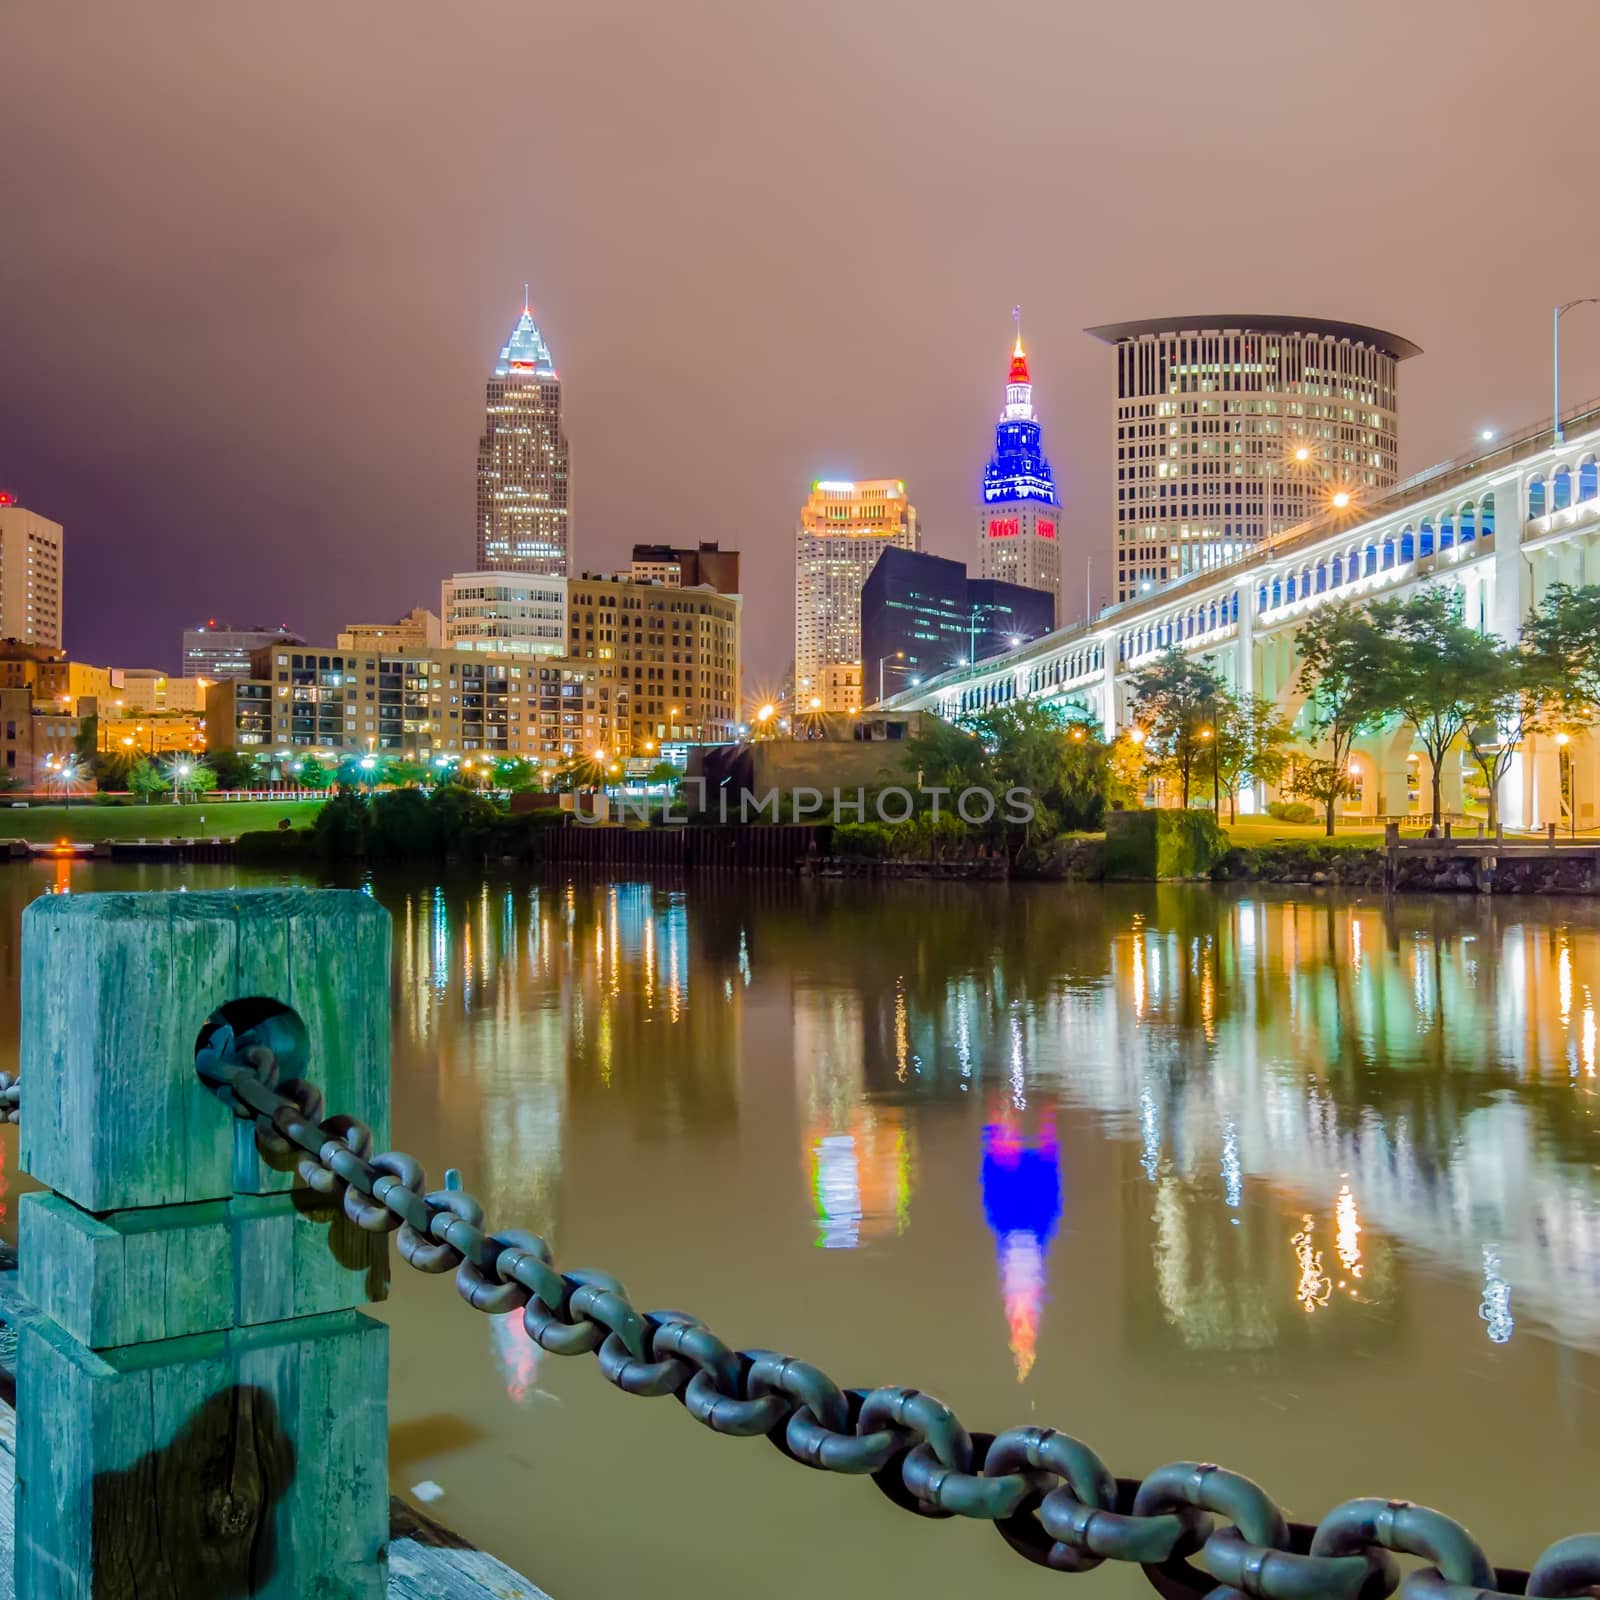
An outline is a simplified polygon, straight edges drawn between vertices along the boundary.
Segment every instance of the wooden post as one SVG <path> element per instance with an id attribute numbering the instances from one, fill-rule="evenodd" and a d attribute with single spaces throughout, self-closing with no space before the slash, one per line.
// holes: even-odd
<path id="1" fill-rule="evenodd" d="M 23 916 L 22 1059 L 30 1102 L 21 1137 L 21 1166 L 52 1192 L 24 1196 L 19 1209 L 20 1290 L 42 1314 L 23 1323 L 18 1349 L 16 1591 L 19 1600 L 225 1600 L 382 1600 L 387 1586 L 387 1329 L 354 1308 L 387 1294 L 387 1237 L 357 1230 L 332 1203 L 299 1183 L 292 1160 L 270 1162 L 256 1151 L 251 1124 L 236 1118 L 195 1074 L 196 1038 L 210 1014 L 226 1003 L 261 997 L 291 1008 L 303 1026 L 304 1058 L 284 1061 L 282 1075 L 312 1078 L 330 1106 L 371 1124 L 377 1151 L 389 1143 L 389 915 L 361 892 L 288 890 L 43 896 Z"/>

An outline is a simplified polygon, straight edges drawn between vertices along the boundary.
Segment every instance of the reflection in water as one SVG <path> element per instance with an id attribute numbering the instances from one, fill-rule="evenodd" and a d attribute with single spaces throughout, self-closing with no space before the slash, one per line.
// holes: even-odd
<path id="1" fill-rule="evenodd" d="M 1025 1381 L 1035 1363 L 1040 1320 L 1046 1297 L 1047 1251 L 1061 1213 L 1059 1158 L 1053 1117 L 1046 1116 L 1036 1136 L 1026 1137 L 1015 1120 L 990 1123 L 984 1126 L 981 1183 L 985 1218 L 997 1242 L 1009 1345 L 1015 1364 L 1018 1383 Z"/>
<path id="2" fill-rule="evenodd" d="M 1248 1472 L 1282 1445 L 1284 1416 L 1317 1428 L 1328 1450 L 1275 1467 L 1307 1507 L 1366 1490 L 1343 1461 L 1318 1472 L 1348 1430 L 1361 1442 L 1391 1423 L 1396 1484 L 1472 1518 L 1471 1483 L 1446 1482 L 1459 1453 L 1429 1444 L 1440 1409 L 1490 1409 L 1507 1449 L 1564 1465 L 1539 1502 L 1593 1479 L 1592 1350 L 1600 1350 L 1600 1090 L 1596 1075 L 1600 903 L 1298 900 L 1185 889 L 823 884 L 724 878 L 655 883 L 515 878 L 374 884 L 394 916 L 395 1140 L 438 1172 L 459 1165 L 495 1223 L 544 1234 L 563 1265 L 616 1269 L 644 1305 L 685 1303 L 732 1340 L 783 1341 L 845 1373 L 862 1347 L 862 1373 L 958 1388 L 980 1425 L 998 1422 L 1025 1382 L 1027 1419 L 1082 1427 L 1124 1470 L 1211 1449 Z M 617 1430 L 658 1427 L 587 1393 L 589 1363 L 542 1362 L 515 1313 L 488 1321 L 493 1364 L 458 1359 L 464 1337 L 482 1352 L 480 1325 L 436 1283 L 395 1282 L 395 1417 L 453 1405 L 483 1419 L 479 1436 L 427 1469 L 441 1480 L 479 1473 L 480 1503 L 543 1504 L 614 1464 Z M 519 1509 L 473 1528 L 559 1593 L 585 1586 L 550 1561 L 593 1559 L 592 1528 L 575 1505 L 571 1527 Z M 78 863 L 0 873 L 11 929 L 27 897 L 54 889 L 232 883 L 231 869 L 130 871 Z M 703 1470 L 749 1522 L 768 1479 L 708 1454 Z M 0 1227 L 12 1227 L 16 1145 L 0 1142 Z M 689 1549 L 673 1545 L 680 1595 L 710 1593 Z M 841 1600 L 882 1590 L 870 1566 L 839 1581 Z M 571 1403 L 501 1416 L 547 1390 Z M 608 1591 L 638 1577 L 619 1565 L 597 1574 Z M 16 939 L 0 955 L 15 1007 Z M 627 1436 L 642 1460 L 661 1440 Z M 14 1027 L 0 1067 L 15 1070 Z"/>

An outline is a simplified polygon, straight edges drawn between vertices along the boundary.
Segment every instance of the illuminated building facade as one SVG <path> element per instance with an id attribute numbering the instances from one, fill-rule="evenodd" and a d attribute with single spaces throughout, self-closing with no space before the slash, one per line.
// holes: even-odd
<path id="1" fill-rule="evenodd" d="M 817 481 L 801 510 L 796 541 L 795 689 L 797 702 L 803 705 L 820 682 L 823 668 L 831 664 L 862 662 L 861 605 L 863 587 L 882 554 L 891 549 L 918 551 L 922 547 L 920 526 L 902 480 L 883 479 L 860 481 Z"/>
<path id="2" fill-rule="evenodd" d="M 1086 330 L 1117 349 L 1116 461 L 1116 600 L 1124 602 L 1169 581 L 1231 562 L 1288 529 L 1323 513 L 1339 490 L 1354 496 L 1391 488 L 1398 478 L 1398 363 L 1421 351 L 1411 341 L 1365 325 L 1314 318 L 1228 314 L 1115 323 Z"/>
<path id="3" fill-rule="evenodd" d="M 415 607 L 411 612 L 391 623 L 375 624 L 351 624 L 337 634 L 336 643 L 343 650 L 384 651 L 440 646 L 445 640 L 440 616 L 423 607 Z"/>
<path id="4" fill-rule="evenodd" d="M 477 473 L 477 570 L 513 571 L 550 576 L 566 576 L 570 544 L 568 447 L 562 425 L 560 381 L 548 347 L 533 318 L 526 302 L 486 386 L 486 428 L 480 440 Z"/>
<path id="5" fill-rule="evenodd" d="M 1042 449 L 1042 431 L 1033 409 L 1031 376 L 1019 329 L 1008 374 L 1005 404 L 995 429 L 995 450 L 985 470 L 978 530 L 978 571 L 981 578 L 999 580 L 1043 591 L 1052 598 L 1052 627 L 1061 592 L 1060 505 L 1053 470 Z"/>
<path id="6" fill-rule="evenodd" d="M 704 586 L 689 589 L 612 577 L 585 575 L 568 583 L 568 657 L 595 665 L 614 688 L 619 717 L 629 729 L 633 754 L 653 755 L 663 742 L 724 743 L 736 739 L 740 716 L 741 599 Z"/>
<path id="7" fill-rule="evenodd" d="M 1051 631 L 1054 624 L 1054 598 L 1043 590 L 993 579 L 969 578 L 964 564 L 927 553 L 891 549 L 883 553 L 863 587 L 861 606 L 862 661 L 870 703 L 950 668 L 985 659 Z"/>
<path id="8" fill-rule="evenodd" d="M 458 573 L 444 580 L 441 587 L 443 642 L 452 648 L 551 656 L 563 655 L 567 633 L 568 582 L 564 577 L 510 572 Z"/>
<path id="9" fill-rule="evenodd" d="M 465 762 L 483 755 L 522 758 L 555 767 L 598 750 L 617 757 L 629 754 L 626 725 L 616 718 L 613 685 L 595 663 L 531 657 L 515 658 L 447 648 L 388 653 L 270 645 L 255 654 L 250 680 L 221 680 L 207 692 L 207 722 L 213 747 L 267 746 L 277 755 L 380 753 L 418 760 L 444 756 Z M 271 702 L 264 729 L 260 689 Z"/>
<path id="10" fill-rule="evenodd" d="M 61 648 L 63 636 L 63 526 L 17 505 L 9 493 L 0 492 L 0 638 L 54 650 Z"/>
<path id="11" fill-rule="evenodd" d="M 300 636 L 283 627 L 268 629 L 259 626 L 240 628 L 211 619 L 205 624 L 184 631 L 182 637 L 182 675 L 214 679 L 250 676 L 252 655 L 263 647 L 279 643 L 294 645 L 305 643 Z"/>
<path id="12" fill-rule="evenodd" d="M 684 588 L 706 585 L 724 594 L 741 594 L 740 551 L 722 550 L 717 541 L 701 541 L 695 548 L 653 544 L 634 544 L 628 576 L 634 581 L 648 581 Z"/>

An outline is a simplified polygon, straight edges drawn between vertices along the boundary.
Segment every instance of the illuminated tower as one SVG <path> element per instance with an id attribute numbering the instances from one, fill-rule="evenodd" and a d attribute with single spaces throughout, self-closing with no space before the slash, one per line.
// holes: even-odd
<path id="1" fill-rule="evenodd" d="M 915 508 L 908 503 L 904 480 L 881 479 L 858 481 L 817 481 L 801 511 L 796 537 L 795 673 L 797 694 L 803 697 L 826 692 L 825 668 L 859 663 L 870 682 L 857 688 L 876 698 L 878 663 L 861 661 L 861 592 L 879 557 L 888 549 L 921 550 L 921 532 Z M 844 712 L 845 704 L 826 704 L 825 710 Z"/>
<path id="2" fill-rule="evenodd" d="M 515 571 L 547 576 L 567 576 L 570 544 L 568 447 L 562 426 L 560 381 L 546 343 L 532 317 L 525 290 L 525 304 L 486 386 L 486 427 L 479 445 L 477 477 L 477 571 Z"/>
<path id="3" fill-rule="evenodd" d="M 995 450 L 985 470 L 978 534 L 980 578 L 1006 581 L 1049 593 L 1059 617 L 1060 588 L 1059 501 L 1052 468 L 1042 452 L 1041 429 L 1033 409 L 1031 377 L 1020 333 L 1020 307 L 1013 314 L 1019 325 L 1006 386 L 1006 401 L 995 431 Z"/>

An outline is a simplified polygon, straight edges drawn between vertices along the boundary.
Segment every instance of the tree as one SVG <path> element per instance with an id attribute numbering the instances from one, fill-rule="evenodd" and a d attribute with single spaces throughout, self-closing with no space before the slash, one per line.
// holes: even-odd
<path id="1" fill-rule="evenodd" d="M 1580 723 L 1592 722 L 1600 710 L 1600 585 L 1575 586 L 1563 583 L 1552 585 L 1528 619 L 1522 631 L 1523 642 L 1543 681 L 1549 685 L 1553 703 L 1567 720 Z"/>
<path id="2" fill-rule="evenodd" d="M 1485 673 L 1472 687 L 1470 714 L 1465 731 L 1468 751 L 1483 775 L 1488 795 L 1488 827 L 1496 831 L 1500 822 L 1499 787 L 1517 751 L 1529 736 L 1543 730 L 1563 698 L 1563 677 L 1548 656 L 1530 648 L 1525 638 L 1515 645 L 1492 639 L 1494 654 L 1493 670 Z"/>
<path id="3" fill-rule="evenodd" d="M 389 784 L 396 788 L 425 786 L 430 780 L 432 770 L 424 763 L 413 760 L 391 760 L 387 766 L 386 777 Z"/>
<path id="4" fill-rule="evenodd" d="M 189 762 L 189 770 L 186 776 L 181 780 L 182 786 L 185 790 L 198 796 L 213 792 L 218 786 L 218 775 L 212 766 L 205 762 Z"/>
<path id="5" fill-rule="evenodd" d="M 98 788 L 104 791 L 125 790 L 130 787 L 129 776 L 136 758 L 126 751 L 120 749 L 99 752 L 90 761 L 89 770 Z"/>
<path id="6" fill-rule="evenodd" d="M 1242 698 L 1225 688 L 1218 692 L 1211 724 L 1212 738 L 1204 742 L 1200 766 L 1202 780 L 1212 779 L 1229 800 L 1230 821 L 1237 819 L 1237 792 L 1243 782 L 1277 783 L 1284 772 L 1294 732 L 1269 698 L 1257 696 Z"/>
<path id="7" fill-rule="evenodd" d="M 129 791 L 147 803 L 154 795 L 166 792 L 170 784 L 165 775 L 147 758 L 138 758 L 129 770 L 127 780 Z"/>
<path id="8" fill-rule="evenodd" d="M 91 766 L 97 753 L 99 722 L 98 715 L 89 715 L 80 719 L 74 738 L 74 755 L 78 765 L 84 767 Z"/>
<path id="9" fill-rule="evenodd" d="M 1384 711 L 1396 712 L 1411 726 L 1430 761 L 1431 833 L 1441 832 L 1443 763 L 1472 720 L 1477 685 L 1492 680 L 1499 672 L 1498 643 L 1463 622 L 1461 591 L 1446 586 L 1428 586 L 1401 600 L 1376 602 L 1370 608 L 1371 623 L 1387 643 L 1378 660 L 1373 689 Z"/>
<path id="10" fill-rule="evenodd" d="M 208 751 L 207 760 L 216 777 L 216 787 L 226 790 L 248 789 L 254 787 L 258 780 L 258 760 L 254 754 L 226 747 Z"/>
<path id="11" fill-rule="evenodd" d="M 291 766 L 291 776 L 298 785 L 316 791 L 324 791 L 332 785 L 333 775 L 317 758 L 309 756 Z"/>
<path id="12" fill-rule="evenodd" d="M 1376 676 L 1388 646 L 1365 609 L 1348 603 L 1326 607 L 1314 613 L 1298 631 L 1295 644 L 1301 661 L 1296 687 L 1308 697 L 1308 719 L 1315 739 L 1325 747 L 1323 755 L 1313 754 L 1294 760 L 1288 785 L 1291 794 L 1323 804 L 1327 837 L 1334 836 L 1337 801 L 1353 791 L 1348 771 L 1351 748 L 1357 735 L 1381 724 L 1383 710 L 1376 696 Z"/>
<path id="13" fill-rule="evenodd" d="M 1178 647 L 1171 647 L 1134 680 L 1133 719 L 1146 730 L 1145 757 L 1165 775 L 1178 778 L 1182 807 L 1188 808 L 1193 775 L 1202 758 L 1207 740 L 1201 734 L 1211 725 L 1212 713 L 1224 688 L 1218 675 L 1205 663 L 1193 660 Z"/>

